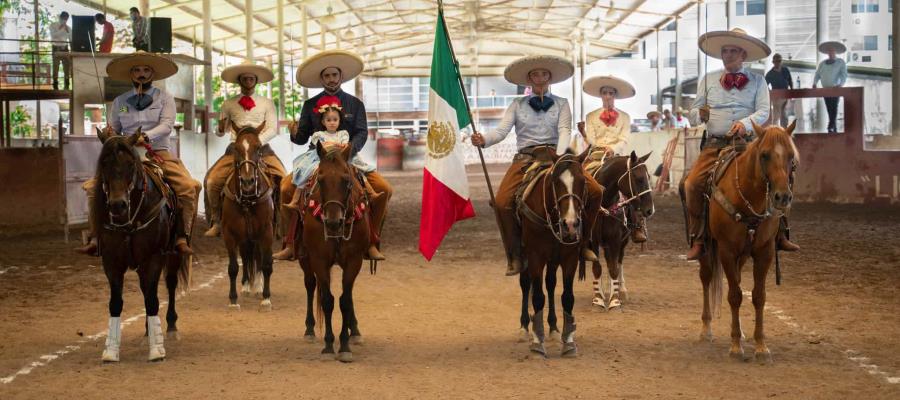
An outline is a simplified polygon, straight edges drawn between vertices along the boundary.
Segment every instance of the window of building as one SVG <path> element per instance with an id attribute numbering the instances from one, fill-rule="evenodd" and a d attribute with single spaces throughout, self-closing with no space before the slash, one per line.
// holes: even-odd
<path id="1" fill-rule="evenodd" d="M 877 13 L 879 10 L 879 0 L 867 0 L 866 3 L 866 11 L 870 13 Z"/>
<path id="2" fill-rule="evenodd" d="M 851 0 L 851 13 L 879 13 L 879 0 Z M 891 2 L 889 0 L 889 11 L 893 11 L 892 10 Z"/>
<path id="3" fill-rule="evenodd" d="M 862 56 L 862 62 L 871 62 L 871 56 Z"/>
<path id="4" fill-rule="evenodd" d="M 863 37 L 864 39 L 864 43 L 863 50 L 870 51 L 874 51 L 878 50 L 877 41 L 877 35 L 867 35 Z"/>
<path id="5" fill-rule="evenodd" d="M 891 51 L 892 51 L 893 44 L 893 40 L 892 35 L 888 35 L 888 50 Z"/>
<path id="6" fill-rule="evenodd" d="M 737 16 L 754 15 L 764 15 L 766 6 L 766 0 L 739 0 L 734 3 L 736 8 L 735 12 Z"/>

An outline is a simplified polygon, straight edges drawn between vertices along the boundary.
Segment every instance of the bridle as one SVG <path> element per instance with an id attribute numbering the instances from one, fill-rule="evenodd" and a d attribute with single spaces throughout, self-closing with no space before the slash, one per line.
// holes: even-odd
<path id="1" fill-rule="evenodd" d="M 632 166 L 631 163 L 631 158 L 629 157 L 626 162 L 626 170 L 617 180 L 617 186 L 621 188 L 621 180 L 626 177 L 628 178 L 629 193 L 631 193 L 631 197 L 620 201 L 615 206 L 616 208 L 628 205 L 646 194 L 651 193 L 649 173 L 646 168 L 645 163 L 642 162 Z M 646 176 L 647 187 L 639 192 L 635 194 L 633 171 L 642 166 L 644 167 L 644 172 Z M 632 206 L 636 211 L 643 212 L 643 206 L 638 202 L 636 206 Z"/>
<path id="2" fill-rule="evenodd" d="M 154 207 L 151 218 L 147 221 L 136 226 L 135 224 L 141 212 L 144 202 L 145 197 L 149 189 L 148 179 L 143 167 L 139 161 L 135 163 L 133 175 L 126 190 L 127 195 L 125 197 L 127 222 L 121 223 L 116 223 L 116 216 L 109 211 L 111 207 L 109 193 L 109 187 L 105 176 L 101 176 L 101 187 L 105 196 L 105 202 L 109 217 L 109 221 L 103 225 L 104 229 L 121 233 L 132 234 L 145 228 L 159 217 L 158 211 L 166 202 L 165 197 Z M 138 201 L 135 207 L 132 207 L 132 194 L 139 183 L 140 189 Z M 132 156 L 137 160 L 138 158 L 133 152 Z"/>
<path id="3" fill-rule="evenodd" d="M 560 196 L 557 194 L 556 185 L 552 183 L 556 178 L 556 171 L 561 165 L 568 164 L 574 164 L 581 168 L 581 164 L 572 154 L 567 154 L 562 156 L 554 162 L 544 179 L 542 189 L 543 207 L 545 211 L 544 222 L 545 226 L 550 230 L 554 237 L 560 244 L 567 245 L 578 244 L 581 240 L 582 215 L 584 207 L 584 199 L 588 185 L 584 184 L 581 196 L 574 193 L 567 193 Z M 563 233 L 565 226 L 561 213 L 560 204 L 568 199 L 574 200 L 576 211 L 576 216 L 579 229 L 576 233 L 574 240 L 566 240 Z M 547 186 L 550 186 L 553 201 L 552 206 L 547 207 Z M 556 223 L 553 223 L 555 217 Z"/>
<path id="4" fill-rule="evenodd" d="M 333 200 L 326 201 L 317 206 L 313 211 L 313 215 L 323 221 L 323 235 L 325 240 L 336 239 L 343 241 L 349 241 L 354 231 L 354 226 L 357 216 L 353 214 L 356 208 L 350 206 L 353 200 L 354 171 L 348 163 L 345 167 L 349 179 L 345 188 L 347 195 L 343 201 Z M 338 206 L 342 217 L 342 221 L 349 221 L 349 224 L 342 223 L 342 228 L 340 233 L 336 234 L 330 234 L 324 222 L 324 212 L 325 208 L 333 204 Z M 319 187 L 318 174 L 317 172 L 314 180 L 313 178 L 313 184 L 309 191 L 310 195 Z"/>
<path id="5" fill-rule="evenodd" d="M 256 205 L 263 199 L 267 199 L 273 189 L 271 184 L 265 176 L 260 165 L 261 153 L 261 147 L 255 151 L 254 156 L 238 161 L 237 154 L 235 157 L 235 163 L 234 168 L 235 174 L 238 178 L 237 186 L 238 190 L 233 195 L 235 199 L 245 210 Z M 245 165 L 249 167 L 252 173 L 252 190 L 246 192 L 240 181 L 241 174 L 241 170 Z M 242 133 L 254 129 L 251 127 L 243 127 L 235 136 L 240 137 Z M 264 191 L 261 190 L 260 180 L 264 180 L 267 184 Z M 237 153 L 237 145 L 233 150 Z"/>

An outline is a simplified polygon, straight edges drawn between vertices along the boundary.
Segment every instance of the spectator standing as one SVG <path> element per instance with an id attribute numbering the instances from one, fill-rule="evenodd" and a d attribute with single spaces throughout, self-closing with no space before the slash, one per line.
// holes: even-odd
<path id="1" fill-rule="evenodd" d="M 68 46 L 71 39 L 71 30 L 67 24 L 70 15 L 64 11 L 60 13 L 57 23 L 50 24 L 50 32 L 52 44 L 52 83 L 54 90 L 59 90 L 58 85 L 59 65 L 62 64 L 64 77 L 64 91 L 69 89 L 70 64 L 71 62 L 67 54 L 70 51 Z"/>
<path id="2" fill-rule="evenodd" d="M 110 53 L 112 48 L 114 38 L 114 34 L 115 30 L 112 24 L 106 20 L 105 14 L 99 13 L 95 15 L 95 21 L 103 27 L 103 33 L 101 38 L 99 42 L 99 52 L 104 53 Z"/>
<path id="3" fill-rule="evenodd" d="M 132 38 L 133 45 L 136 51 L 138 50 L 149 51 L 150 34 L 149 33 L 149 22 L 145 17 L 141 16 L 140 11 L 135 6 L 130 9 L 130 15 L 132 22 L 133 40 Z"/>
<path id="4" fill-rule="evenodd" d="M 788 68 L 782 65 L 782 56 L 777 53 L 772 57 L 773 66 L 771 70 L 767 72 L 765 78 L 767 83 L 771 89 L 793 89 L 793 83 L 791 74 Z M 788 99 L 781 98 L 774 101 L 772 107 L 773 113 L 771 121 L 778 121 L 782 127 L 787 127 L 787 117 L 785 110 Z"/>

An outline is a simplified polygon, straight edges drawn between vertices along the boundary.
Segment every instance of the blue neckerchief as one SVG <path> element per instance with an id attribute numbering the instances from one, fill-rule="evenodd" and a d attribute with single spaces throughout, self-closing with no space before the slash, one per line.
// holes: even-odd
<path id="1" fill-rule="evenodd" d="M 837 59 L 827 59 L 826 58 L 825 63 L 831 65 L 829 64 L 833 64 L 836 60 Z"/>
<path id="2" fill-rule="evenodd" d="M 135 94 L 131 96 L 126 99 L 126 103 L 130 105 L 139 111 L 143 110 L 150 106 L 153 102 L 152 93 L 146 92 L 142 94 Z"/>
<path id="3" fill-rule="evenodd" d="M 544 96 L 542 102 L 540 96 L 534 96 L 529 99 L 529 104 L 534 111 L 537 112 L 543 111 L 545 112 L 551 108 L 554 104 L 553 98 L 549 96 Z"/>

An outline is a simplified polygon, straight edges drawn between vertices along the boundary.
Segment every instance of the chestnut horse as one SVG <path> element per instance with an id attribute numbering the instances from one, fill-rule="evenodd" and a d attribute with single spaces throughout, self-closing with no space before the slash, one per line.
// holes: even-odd
<path id="1" fill-rule="evenodd" d="M 616 156 L 605 159 L 599 168 L 588 168 L 595 180 L 605 188 L 601 212 L 597 213 L 598 222 L 594 223 L 591 235 L 591 244 L 595 250 L 601 247 L 609 276 L 609 293 L 604 292 L 601 284 L 602 267 L 600 262 L 593 262 L 594 292 L 593 304 L 607 310 L 619 307 L 627 298 L 627 291 L 624 278 L 623 260 L 632 229 L 639 229 L 631 220 L 633 214 L 639 213 L 645 218 L 649 218 L 655 211 L 649 177 L 645 163 L 650 154 L 639 157 L 633 151 L 627 156 Z"/>
<path id="2" fill-rule="evenodd" d="M 342 362 L 353 362 L 350 344 L 351 336 L 359 337 L 353 299 L 353 286 L 362 266 L 363 258 L 371 243 L 370 229 L 366 216 L 369 207 L 364 188 L 358 178 L 358 172 L 350 163 L 352 147 L 339 145 L 325 146 L 320 141 L 316 146 L 320 161 L 317 171 L 311 179 L 311 185 L 303 211 L 302 238 L 303 251 L 300 261 L 308 291 L 308 306 L 311 299 L 310 282 L 318 293 L 317 304 L 318 316 L 324 316 L 325 344 L 322 354 L 329 357 L 334 356 L 334 335 L 331 322 L 334 309 L 334 297 L 331 291 L 331 269 L 335 263 L 342 268 L 342 293 L 339 300 L 342 322 L 339 335 L 340 345 L 336 359 Z M 311 307 L 307 307 L 306 331 L 305 336 L 309 339 L 314 338 L 313 328 L 315 321 L 311 314 Z"/>
<path id="3" fill-rule="evenodd" d="M 118 362 L 120 353 L 124 276 L 128 269 L 136 270 L 144 297 L 150 361 L 163 360 L 166 355 L 158 313 L 160 304 L 157 292 L 160 276 L 164 270 L 168 293 L 167 332 L 171 338 L 177 338 L 176 292 L 179 282 L 186 285 L 189 279 L 191 266 L 190 257 L 183 257 L 174 250 L 174 231 L 181 214 L 175 211 L 175 197 L 167 198 L 166 194 L 172 190 L 162 186 L 162 180 L 152 179 L 150 169 L 157 168 L 150 163 L 144 164 L 136 147 L 143 143 L 141 130 L 130 136 L 109 136 L 98 128 L 97 135 L 103 144 L 96 170 L 97 187 L 93 206 L 96 211 L 92 216 L 98 229 L 99 251 L 110 288 L 109 313 L 109 331 L 102 357 L 103 362 Z"/>
<path id="4" fill-rule="evenodd" d="M 260 303 L 260 311 L 268 311 L 272 309 L 270 286 L 270 278 L 273 271 L 272 246 L 274 238 L 274 203 L 272 191 L 277 189 L 267 175 L 260 151 L 262 144 L 259 139 L 259 133 L 264 129 L 265 121 L 259 126 L 238 127 L 232 122 L 236 137 L 233 148 L 234 164 L 232 175 L 227 181 L 223 191 L 225 200 L 222 204 L 222 233 L 229 260 L 228 272 L 230 280 L 229 297 L 231 309 L 239 309 L 236 281 L 238 270 L 237 256 L 239 252 L 243 269 L 242 283 L 244 287 L 244 293 L 249 293 L 249 287 L 258 285 L 260 271 L 262 276 L 262 299 Z"/>
<path id="5" fill-rule="evenodd" d="M 763 327 L 764 308 L 766 297 L 765 284 L 767 275 L 775 259 L 776 243 L 780 215 L 790 207 L 792 199 L 789 180 L 793 168 L 800 158 L 791 136 L 796 124 L 795 120 L 787 129 L 775 126 L 765 128 L 752 124 L 758 138 L 733 160 L 716 186 L 720 194 L 712 194 L 709 206 L 706 252 L 700 259 L 700 277 L 703 288 L 703 303 L 701 340 L 712 340 L 711 301 L 717 312 L 721 305 L 723 272 L 728 284 L 728 300 L 732 313 L 730 355 L 743 360 L 742 337 L 739 310 L 743 297 L 740 285 L 742 265 L 751 257 L 753 262 L 753 277 L 752 302 L 755 308 L 755 326 L 754 335 L 756 360 L 771 363 L 771 354 L 765 342 Z"/>
<path id="6" fill-rule="evenodd" d="M 520 285 L 522 292 L 522 304 L 521 325 L 523 333 L 528 331 L 527 302 L 530 290 L 534 313 L 531 318 L 532 330 L 530 351 L 546 356 L 543 314 L 545 300 L 542 285 L 546 266 L 546 282 L 551 312 L 548 321 L 552 333 L 557 330 L 553 300 L 557 268 L 562 267 L 563 291 L 561 298 L 564 314 L 561 356 L 574 357 L 578 353 L 574 335 L 575 323 L 573 312 L 574 298 L 573 286 L 583 242 L 582 223 L 588 193 L 582 163 L 585 155 L 578 157 L 571 154 L 557 156 L 551 146 L 535 152 L 537 159 L 552 162 L 551 166 L 536 179 L 535 187 L 526 198 L 520 200 L 517 206 L 522 223 L 522 237 L 526 269 L 520 275 Z"/>

